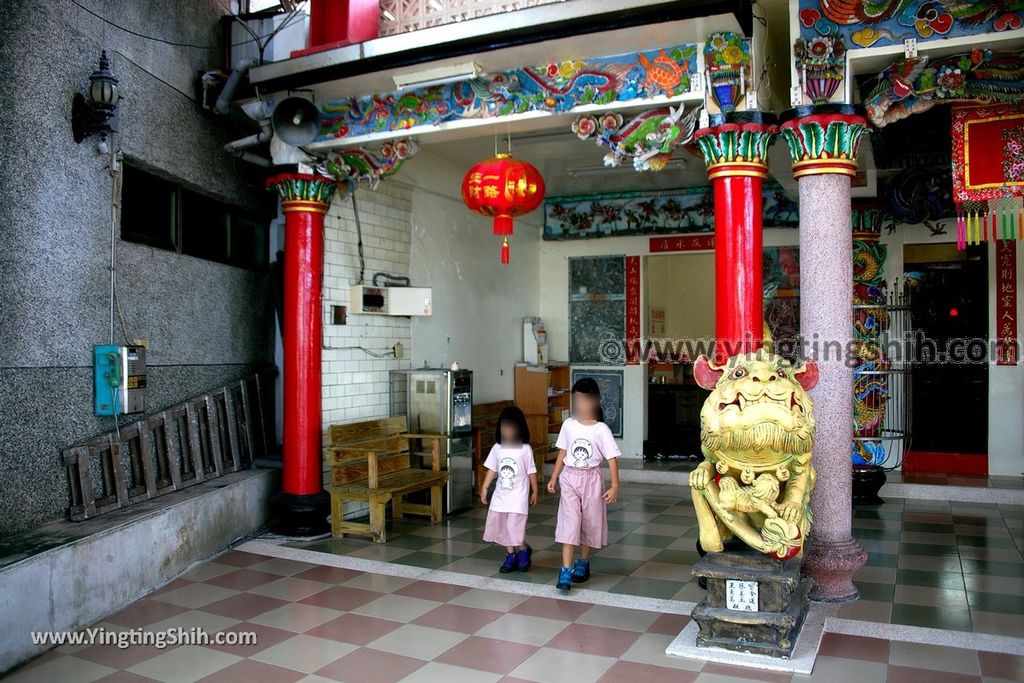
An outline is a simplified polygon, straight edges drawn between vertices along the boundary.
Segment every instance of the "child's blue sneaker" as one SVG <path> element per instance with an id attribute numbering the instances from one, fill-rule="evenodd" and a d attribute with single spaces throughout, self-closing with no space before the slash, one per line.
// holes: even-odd
<path id="1" fill-rule="evenodd" d="M 499 569 L 500 573 L 508 573 L 514 571 L 517 566 L 518 552 L 506 553 L 506 557 L 503 563 Z"/>
<path id="2" fill-rule="evenodd" d="M 558 580 L 556 584 L 556 588 L 564 593 L 568 593 L 571 587 L 572 581 L 572 570 L 567 567 L 562 567 L 559 572 Z"/>
<path id="3" fill-rule="evenodd" d="M 572 571 L 572 582 L 577 583 L 581 583 L 587 581 L 590 577 L 590 561 L 586 559 L 579 559 L 575 561 Z"/>
<path id="4" fill-rule="evenodd" d="M 519 550 L 515 553 L 516 557 L 516 568 L 520 571 L 526 571 L 531 567 L 532 561 L 532 549 L 528 544 L 524 548 Z"/>

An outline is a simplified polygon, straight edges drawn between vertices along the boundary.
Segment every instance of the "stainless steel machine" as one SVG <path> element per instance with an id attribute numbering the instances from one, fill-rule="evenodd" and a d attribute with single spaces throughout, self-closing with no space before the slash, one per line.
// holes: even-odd
<path id="1" fill-rule="evenodd" d="M 473 448 L 472 429 L 472 370 L 416 369 L 412 370 L 392 370 L 390 376 L 390 411 L 392 416 L 407 415 L 409 433 L 441 434 L 451 437 L 441 441 L 442 467 L 448 470 L 449 478 L 444 494 L 444 511 L 448 513 L 470 507 L 474 499 L 472 461 Z M 411 447 L 414 457 L 419 456 L 424 467 L 430 467 L 430 442 L 413 442 Z"/>

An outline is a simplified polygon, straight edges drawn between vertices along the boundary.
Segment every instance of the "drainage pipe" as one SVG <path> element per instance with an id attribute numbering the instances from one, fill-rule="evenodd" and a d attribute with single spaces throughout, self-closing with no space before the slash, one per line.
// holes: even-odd
<path id="1" fill-rule="evenodd" d="M 254 66 L 258 65 L 259 61 L 255 58 L 242 58 L 237 61 L 223 88 L 214 105 L 214 110 L 219 114 L 224 115 L 228 115 L 230 111 L 230 106 L 234 98 L 235 93 L 243 78 L 247 75 L 249 70 Z"/>

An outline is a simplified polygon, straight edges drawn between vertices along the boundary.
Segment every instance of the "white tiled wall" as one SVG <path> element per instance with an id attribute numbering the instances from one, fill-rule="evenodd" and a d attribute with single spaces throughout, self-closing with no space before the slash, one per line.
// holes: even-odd
<path id="1" fill-rule="evenodd" d="M 409 318 L 352 314 L 350 307 L 346 325 L 332 325 L 332 305 L 349 305 L 349 287 L 359 281 L 359 265 L 356 228 L 351 197 L 334 200 L 325 220 L 324 306 L 323 397 L 323 421 L 325 430 L 331 424 L 389 416 L 389 370 L 409 367 L 412 348 Z M 411 190 L 397 183 L 383 183 L 376 192 L 361 187 L 356 198 L 362 228 L 365 262 L 364 282 L 369 285 L 375 272 L 408 276 L 410 267 Z M 355 347 L 362 347 L 376 354 L 389 354 L 397 341 L 405 348 L 404 359 L 378 358 Z"/>

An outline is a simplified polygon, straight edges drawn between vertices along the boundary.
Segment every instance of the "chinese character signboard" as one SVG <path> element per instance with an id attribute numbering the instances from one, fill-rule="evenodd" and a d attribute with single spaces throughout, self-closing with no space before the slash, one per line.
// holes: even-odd
<path id="1" fill-rule="evenodd" d="M 703 251 L 714 250 L 714 234 L 703 234 L 701 235 L 694 235 L 659 237 L 651 237 L 649 243 L 649 251 L 655 253 L 686 251 Z"/>
<path id="2" fill-rule="evenodd" d="M 640 361 L 639 339 L 640 335 L 640 256 L 629 256 L 625 258 L 626 278 L 626 318 L 625 331 L 626 365 L 638 365 Z"/>
<path id="3" fill-rule="evenodd" d="M 996 319 L 997 365 L 1017 365 L 1019 347 L 1017 329 L 1017 293 L 1016 241 L 1000 240 L 996 243 Z"/>
<path id="4" fill-rule="evenodd" d="M 727 609 L 737 611 L 758 612 L 758 585 L 756 581 L 752 581 L 732 580 L 730 579 L 726 581 L 726 605 Z"/>

